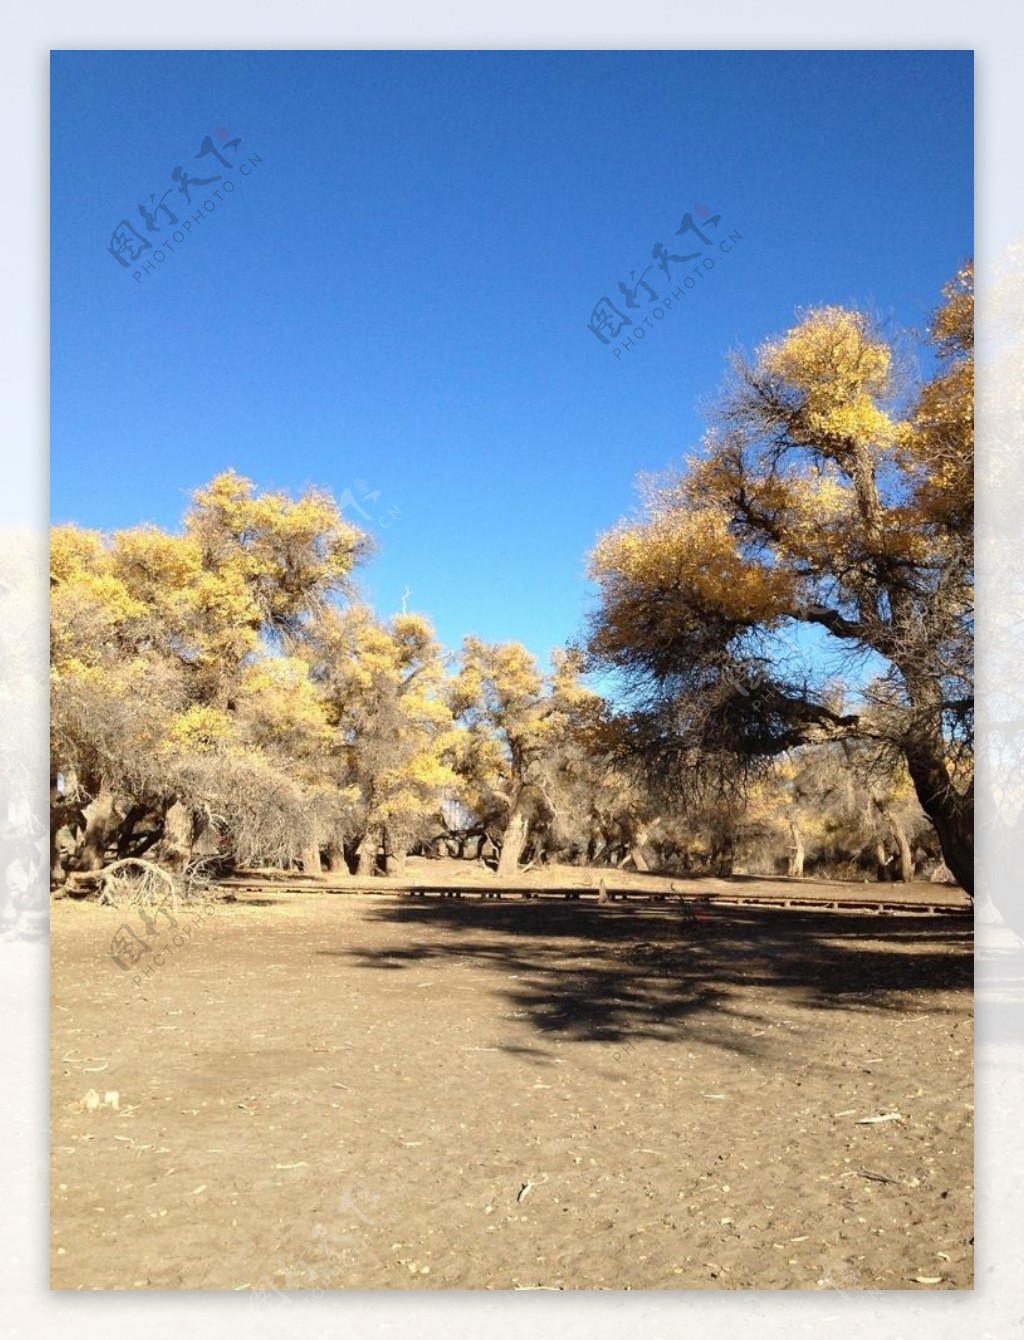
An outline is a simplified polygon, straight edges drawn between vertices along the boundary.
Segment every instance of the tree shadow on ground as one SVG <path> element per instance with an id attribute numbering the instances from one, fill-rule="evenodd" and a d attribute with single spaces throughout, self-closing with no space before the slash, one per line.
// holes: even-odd
<path id="1" fill-rule="evenodd" d="M 395 903 L 367 910 L 371 918 L 409 928 L 412 942 L 405 948 L 320 950 L 353 958 L 361 967 L 390 971 L 448 959 L 494 970 L 497 990 L 543 1037 L 608 1043 L 645 1038 L 674 1041 L 687 1023 L 700 1018 L 702 1040 L 746 1055 L 759 1053 L 751 1034 L 764 1017 L 750 1010 L 751 989 L 788 1004 L 831 1010 L 906 1011 L 913 996 L 940 991 L 963 992 L 965 1017 L 971 1009 L 973 923 L 963 915 L 905 918 L 751 908 L 708 909 L 696 925 L 677 908 L 533 902 L 524 904 L 448 901 Z"/>

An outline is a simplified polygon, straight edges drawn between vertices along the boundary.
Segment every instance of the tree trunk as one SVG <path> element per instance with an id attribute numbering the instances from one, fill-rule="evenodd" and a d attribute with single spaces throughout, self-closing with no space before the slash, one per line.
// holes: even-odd
<path id="1" fill-rule="evenodd" d="M 792 838 L 788 867 L 788 875 L 792 878 L 802 878 L 804 874 L 805 850 L 801 834 L 795 822 L 790 821 L 789 827 Z"/>
<path id="2" fill-rule="evenodd" d="M 632 859 L 635 869 L 641 873 L 648 873 L 650 869 L 649 864 L 643 854 L 641 845 L 638 841 L 630 849 L 629 854 L 626 859 Z"/>
<path id="3" fill-rule="evenodd" d="M 359 877 L 366 878 L 372 877 L 376 871 L 382 836 L 381 827 L 375 826 L 367 830 L 359 846 L 358 853 L 358 866 L 357 873 Z"/>
<path id="4" fill-rule="evenodd" d="M 649 831 L 648 825 L 642 824 L 634 818 L 631 824 L 631 839 L 627 856 L 623 864 L 631 858 L 635 869 L 640 873 L 649 873 L 650 867 L 644 853 L 644 849 L 648 843 Z"/>
<path id="5" fill-rule="evenodd" d="M 876 863 L 876 877 L 878 882 L 890 882 L 889 859 L 884 842 L 880 841 L 876 845 L 875 851 Z"/>
<path id="6" fill-rule="evenodd" d="M 164 816 L 162 836 L 152 849 L 152 859 L 174 873 L 182 873 L 191 858 L 195 837 L 193 817 L 190 811 L 176 800 L 168 808 Z"/>
<path id="7" fill-rule="evenodd" d="M 903 883 L 908 884 L 913 881 L 914 865 L 911 848 L 904 829 L 897 819 L 891 814 L 887 813 L 886 817 L 893 837 L 898 849 L 900 878 Z"/>
<path id="8" fill-rule="evenodd" d="M 66 864 L 74 850 L 74 835 L 71 829 L 66 825 L 56 829 L 51 828 L 50 841 L 50 875 L 51 887 L 61 886 L 64 882 L 66 877 Z"/>
<path id="9" fill-rule="evenodd" d="M 304 874 L 308 876 L 319 877 L 322 872 L 319 837 L 313 833 L 303 846 L 300 858 Z"/>
<path id="10" fill-rule="evenodd" d="M 117 823 L 112 792 L 104 783 L 84 811 L 86 826 L 78 863 L 80 869 L 84 871 L 94 871 L 103 869 L 109 836 Z"/>
<path id="11" fill-rule="evenodd" d="M 944 861 L 958 883 L 973 901 L 974 894 L 973 782 L 965 796 L 956 793 L 941 762 L 924 759 L 907 751 L 908 766 L 921 805 L 936 831 Z"/>
<path id="12" fill-rule="evenodd" d="M 973 901 L 974 895 L 974 784 L 972 780 L 963 795 L 955 790 L 947 771 L 944 745 L 940 731 L 925 728 L 903 742 L 904 757 L 921 807 L 935 828 L 944 861 L 958 883 Z M 939 712 L 933 701 L 937 694 L 936 685 L 913 683 L 905 673 L 912 700 Z"/>
<path id="13" fill-rule="evenodd" d="M 132 848 L 135 827 L 138 822 L 150 813 L 148 805 L 137 803 L 131 805 L 121 823 L 117 838 L 117 859 L 123 859 L 135 854 Z"/>
<path id="14" fill-rule="evenodd" d="M 715 841 L 710 854 L 710 865 L 717 877 L 724 878 L 732 877 L 735 861 L 735 845 L 731 836 Z"/>
<path id="15" fill-rule="evenodd" d="M 85 825 L 85 819 L 77 803 L 68 802 L 53 788 L 51 794 L 50 825 L 50 853 L 51 883 L 58 885 L 63 883 L 72 864 L 79 845 L 79 834 Z"/>
<path id="16" fill-rule="evenodd" d="M 327 868 L 330 873 L 346 875 L 350 873 L 345 859 L 342 844 L 332 840 L 327 846 L 326 852 L 327 856 Z"/>
<path id="17" fill-rule="evenodd" d="M 384 868 L 386 876 L 399 878 L 404 875 L 408 851 L 408 844 L 405 838 L 397 839 L 390 829 L 386 827 L 383 834 Z"/>
<path id="18" fill-rule="evenodd" d="M 497 871 L 498 877 L 511 878 L 517 873 L 520 857 L 525 846 L 530 822 L 525 814 L 518 806 L 514 808 L 504 835 Z"/>

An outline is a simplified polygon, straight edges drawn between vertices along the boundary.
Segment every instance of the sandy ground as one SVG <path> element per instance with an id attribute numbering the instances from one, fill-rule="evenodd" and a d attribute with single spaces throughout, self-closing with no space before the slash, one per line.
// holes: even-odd
<path id="1" fill-rule="evenodd" d="M 250 1289 L 257 1307 L 282 1306 L 286 1289 L 504 1289 L 960 1289 L 972 1287 L 972 920 L 962 916 L 880 918 L 849 913 L 713 907 L 695 927 L 676 903 L 445 900 L 300 892 L 254 896 L 147 931 L 138 913 L 60 901 L 52 915 L 52 1287 L 63 1289 Z M 122 970 L 111 957 L 112 936 L 127 925 L 141 961 Z M 918 886 L 914 896 L 936 902 L 935 886 Z M 413 876 L 436 880 L 439 862 Z M 795 887 L 761 882 L 766 895 Z"/>

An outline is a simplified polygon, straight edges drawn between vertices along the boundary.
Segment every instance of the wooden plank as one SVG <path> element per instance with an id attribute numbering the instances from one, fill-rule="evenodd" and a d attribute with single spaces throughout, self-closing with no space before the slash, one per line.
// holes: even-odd
<path id="1" fill-rule="evenodd" d="M 971 903 L 919 903 L 906 900 L 858 898 L 840 899 L 828 896 L 768 895 L 723 892 L 693 893 L 621 888 L 607 890 L 608 899 L 666 902 L 670 899 L 685 905 L 751 907 L 797 910 L 826 910 L 836 912 L 865 912 L 880 915 L 970 915 L 974 911 Z M 598 891 L 594 886 L 527 887 L 512 883 L 472 885 L 395 883 L 382 879 L 356 883 L 245 880 L 235 879 L 211 882 L 211 888 L 235 892 L 307 892 L 375 896 L 388 894 L 421 897 L 432 895 L 461 900 L 467 894 L 476 894 L 482 900 L 501 900 L 505 895 L 515 894 L 524 900 L 555 898 L 574 901 L 596 899 Z"/>

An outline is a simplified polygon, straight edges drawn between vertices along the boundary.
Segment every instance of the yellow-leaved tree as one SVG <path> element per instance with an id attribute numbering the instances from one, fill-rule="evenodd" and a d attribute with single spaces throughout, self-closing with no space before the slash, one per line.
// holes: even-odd
<path id="1" fill-rule="evenodd" d="M 530 831 L 531 822 L 541 806 L 549 816 L 556 808 L 551 793 L 548 764 L 566 738 L 585 732 L 600 712 L 600 698 L 581 683 L 582 661 L 578 652 L 554 651 L 552 675 L 543 676 L 533 656 L 518 643 L 489 644 L 471 636 L 464 639 L 461 668 L 449 687 L 449 705 L 463 730 L 457 766 L 463 780 L 466 805 L 479 813 L 502 812 L 499 877 L 515 875 Z"/>
<path id="2" fill-rule="evenodd" d="M 311 815 L 336 801 L 320 775 L 320 760 L 329 747 L 329 724 L 304 662 L 295 658 L 327 608 L 346 588 L 350 571 L 369 549 L 366 537 L 347 522 L 330 496 L 311 490 L 296 500 L 279 493 L 260 493 L 250 481 L 229 470 L 195 493 L 181 532 L 173 535 L 148 525 L 105 535 L 66 524 L 51 534 L 51 771 L 54 778 L 54 861 L 57 871 L 101 868 L 110 858 L 154 854 L 174 866 L 186 860 L 198 825 L 212 822 L 230 832 L 241 855 L 281 857 L 309 847 Z"/>
<path id="3" fill-rule="evenodd" d="M 946 863 L 964 889 L 973 892 L 973 268 L 967 264 L 947 287 L 929 333 L 934 372 L 918 386 L 898 377 L 899 351 L 859 312 L 830 307 L 810 311 L 786 334 L 761 346 L 752 360 L 736 359 L 732 386 L 722 397 L 702 452 L 681 470 L 647 487 L 643 514 L 606 534 L 593 553 L 591 571 L 600 593 L 588 644 L 593 664 L 616 669 L 637 702 L 635 740 L 663 774 L 673 760 L 694 772 L 715 758 L 765 759 L 809 743 L 862 738 L 887 747 L 903 760 L 921 806 L 937 831 Z M 819 674 L 786 672 L 781 639 L 797 625 L 816 630 Z M 844 677 L 864 705 L 857 713 L 837 709 L 834 687 Z"/>
<path id="4" fill-rule="evenodd" d="M 339 784 L 346 784 L 359 797 L 345 836 L 353 848 L 359 876 L 372 875 L 382 861 L 388 873 L 401 874 L 409 848 L 439 826 L 443 799 L 456 781 L 452 768 L 455 744 L 452 716 L 446 700 L 444 659 L 429 622 L 418 614 L 404 613 L 382 622 L 365 606 L 355 605 L 322 618 L 310 657 L 311 669 L 331 727 L 331 754 Z M 336 832 L 326 846 L 332 870 L 344 870 L 342 844 Z"/>

